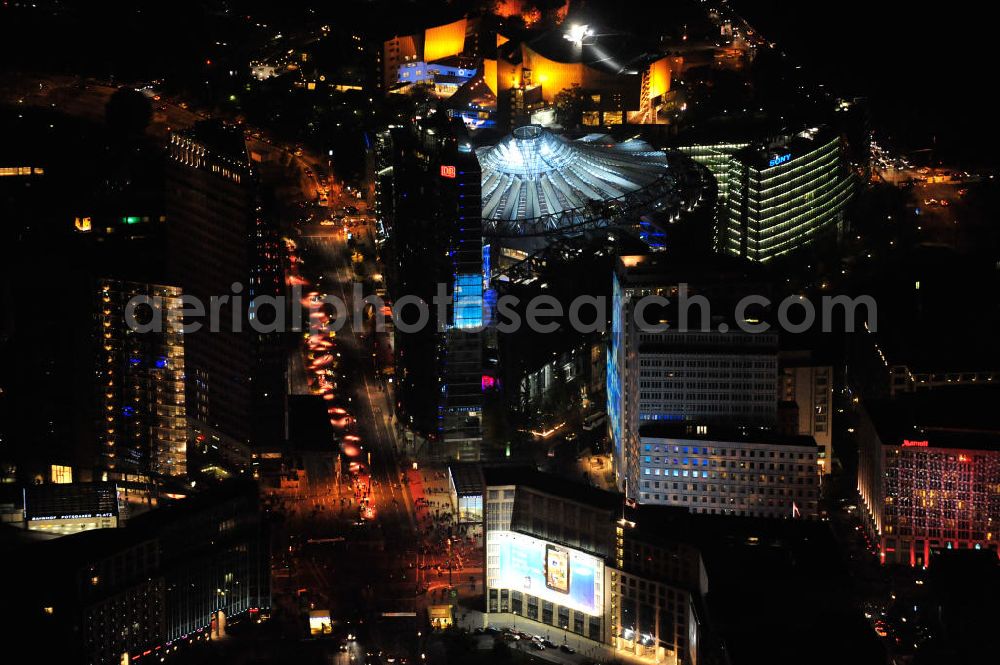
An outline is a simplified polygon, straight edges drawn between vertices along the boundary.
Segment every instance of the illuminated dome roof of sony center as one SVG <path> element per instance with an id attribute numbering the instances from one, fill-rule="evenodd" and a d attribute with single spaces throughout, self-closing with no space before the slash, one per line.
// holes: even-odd
<path id="1" fill-rule="evenodd" d="M 642 140 L 632 139 L 618 143 L 606 134 L 592 134 L 572 141 L 536 125 L 527 125 L 516 129 L 494 146 L 476 150 L 482 172 L 482 212 L 485 234 L 498 237 L 539 236 L 611 225 L 618 219 L 656 207 L 674 190 L 675 183 L 668 165 L 668 156 Z"/>

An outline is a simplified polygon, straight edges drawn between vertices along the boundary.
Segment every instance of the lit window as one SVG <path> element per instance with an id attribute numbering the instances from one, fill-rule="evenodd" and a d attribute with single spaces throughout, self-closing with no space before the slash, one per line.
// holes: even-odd
<path id="1" fill-rule="evenodd" d="M 51 465 L 51 482 L 58 484 L 68 484 L 73 482 L 72 473 L 72 467 L 61 465 Z"/>

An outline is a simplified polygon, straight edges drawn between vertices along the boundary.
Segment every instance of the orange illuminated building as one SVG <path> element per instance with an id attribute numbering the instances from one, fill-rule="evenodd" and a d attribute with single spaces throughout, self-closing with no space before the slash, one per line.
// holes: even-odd
<path id="1" fill-rule="evenodd" d="M 666 58 L 662 58 L 650 64 L 648 77 L 649 75 L 648 97 L 651 99 L 658 97 L 669 92 L 671 80 L 671 70 Z"/>
<path id="2" fill-rule="evenodd" d="M 423 61 L 430 62 L 446 57 L 460 54 L 464 49 L 467 26 L 467 19 L 463 18 L 448 24 L 429 28 L 424 32 L 424 46 Z"/>
<path id="3" fill-rule="evenodd" d="M 513 44 L 498 37 L 499 58 L 496 64 L 487 60 L 484 66 L 484 76 L 487 84 L 499 98 L 518 100 L 532 98 L 536 105 L 551 105 L 559 93 L 567 89 L 578 88 L 587 94 L 591 112 L 583 121 L 588 124 L 619 124 L 624 121 L 640 123 L 656 123 L 656 108 L 671 90 L 672 63 L 669 57 L 641 56 L 619 62 L 598 43 L 574 47 L 557 30 L 527 43 Z M 587 123 L 587 117 L 596 118 L 595 122 Z M 512 114 L 517 115 L 520 109 L 515 109 Z"/>
<path id="4" fill-rule="evenodd" d="M 498 63 L 496 59 L 483 59 L 483 79 L 487 86 L 495 96 L 497 93 Z"/>
<path id="5" fill-rule="evenodd" d="M 450 23 L 429 27 L 421 33 L 409 35 L 395 36 L 383 43 L 383 81 L 385 89 L 392 87 L 397 80 L 400 66 L 408 62 L 422 61 L 427 63 L 462 54 L 465 48 L 466 35 L 469 25 L 468 19 L 464 17 Z"/>

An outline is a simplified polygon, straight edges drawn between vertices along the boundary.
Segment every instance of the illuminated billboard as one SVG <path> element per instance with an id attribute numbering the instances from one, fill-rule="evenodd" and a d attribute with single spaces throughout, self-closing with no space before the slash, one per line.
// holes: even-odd
<path id="1" fill-rule="evenodd" d="M 309 617 L 310 635 L 330 634 L 332 631 L 332 623 L 329 610 L 310 610 Z"/>
<path id="2" fill-rule="evenodd" d="M 509 531 L 489 531 L 488 546 L 491 557 L 497 557 L 499 565 L 489 583 L 491 587 L 507 588 L 530 594 L 553 603 L 592 615 L 603 615 L 602 583 L 603 577 L 603 562 L 598 558 L 574 549 Z"/>

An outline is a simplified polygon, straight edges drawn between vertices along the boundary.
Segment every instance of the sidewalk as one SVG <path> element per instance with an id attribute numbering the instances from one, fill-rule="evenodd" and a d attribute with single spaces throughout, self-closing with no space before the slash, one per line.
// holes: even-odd
<path id="1" fill-rule="evenodd" d="M 407 491 L 414 507 L 420 544 L 424 551 L 422 561 L 430 566 L 421 573 L 428 589 L 434 594 L 440 594 L 445 589 L 454 588 L 460 598 L 482 592 L 482 551 L 474 537 L 471 541 L 465 534 L 469 527 L 456 525 L 456 507 L 452 502 L 446 471 L 435 467 L 426 467 L 418 470 L 410 468 L 405 471 Z M 449 550 L 453 566 L 449 575 L 446 564 Z"/>
<path id="2" fill-rule="evenodd" d="M 501 630 L 508 628 L 524 632 L 532 636 L 538 635 L 558 645 L 566 644 L 576 652 L 572 654 L 565 653 L 556 648 L 549 648 L 542 650 L 530 649 L 520 641 L 511 642 L 511 648 L 523 648 L 534 657 L 565 665 L 578 665 L 586 661 L 610 662 L 614 660 L 614 653 L 610 647 L 568 631 L 529 620 L 510 613 L 486 615 L 483 611 L 456 606 L 456 623 L 461 627 L 471 631 L 477 628 L 490 627 Z"/>
<path id="3" fill-rule="evenodd" d="M 614 663 L 622 665 L 652 665 L 652 660 L 639 657 L 624 651 L 615 651 L 612 646 L 583 637 L 572 632 L 544 624 L 510 613 L 496 613 L 488 615 L 480 610 L 456 605 L 455 610 L 456 625 L 471 632 L 477 628 L 491 627 L 500 630 L 508 628 L 534 636 L 539 636 L 556 644 L 558 648 L 532 649 L 523 639 L 510 643 L 512 648 L 519 648 L 534 657 L 563 665 L 580 665 L 591 662 L 604 663 Z M 672 652 L 667 652 L 665 658 L 659 661 L 660 665 L 677 665 Z M 570 655 L 559 650 L 558 645 L 566 644 L 576 652 Z"/>

